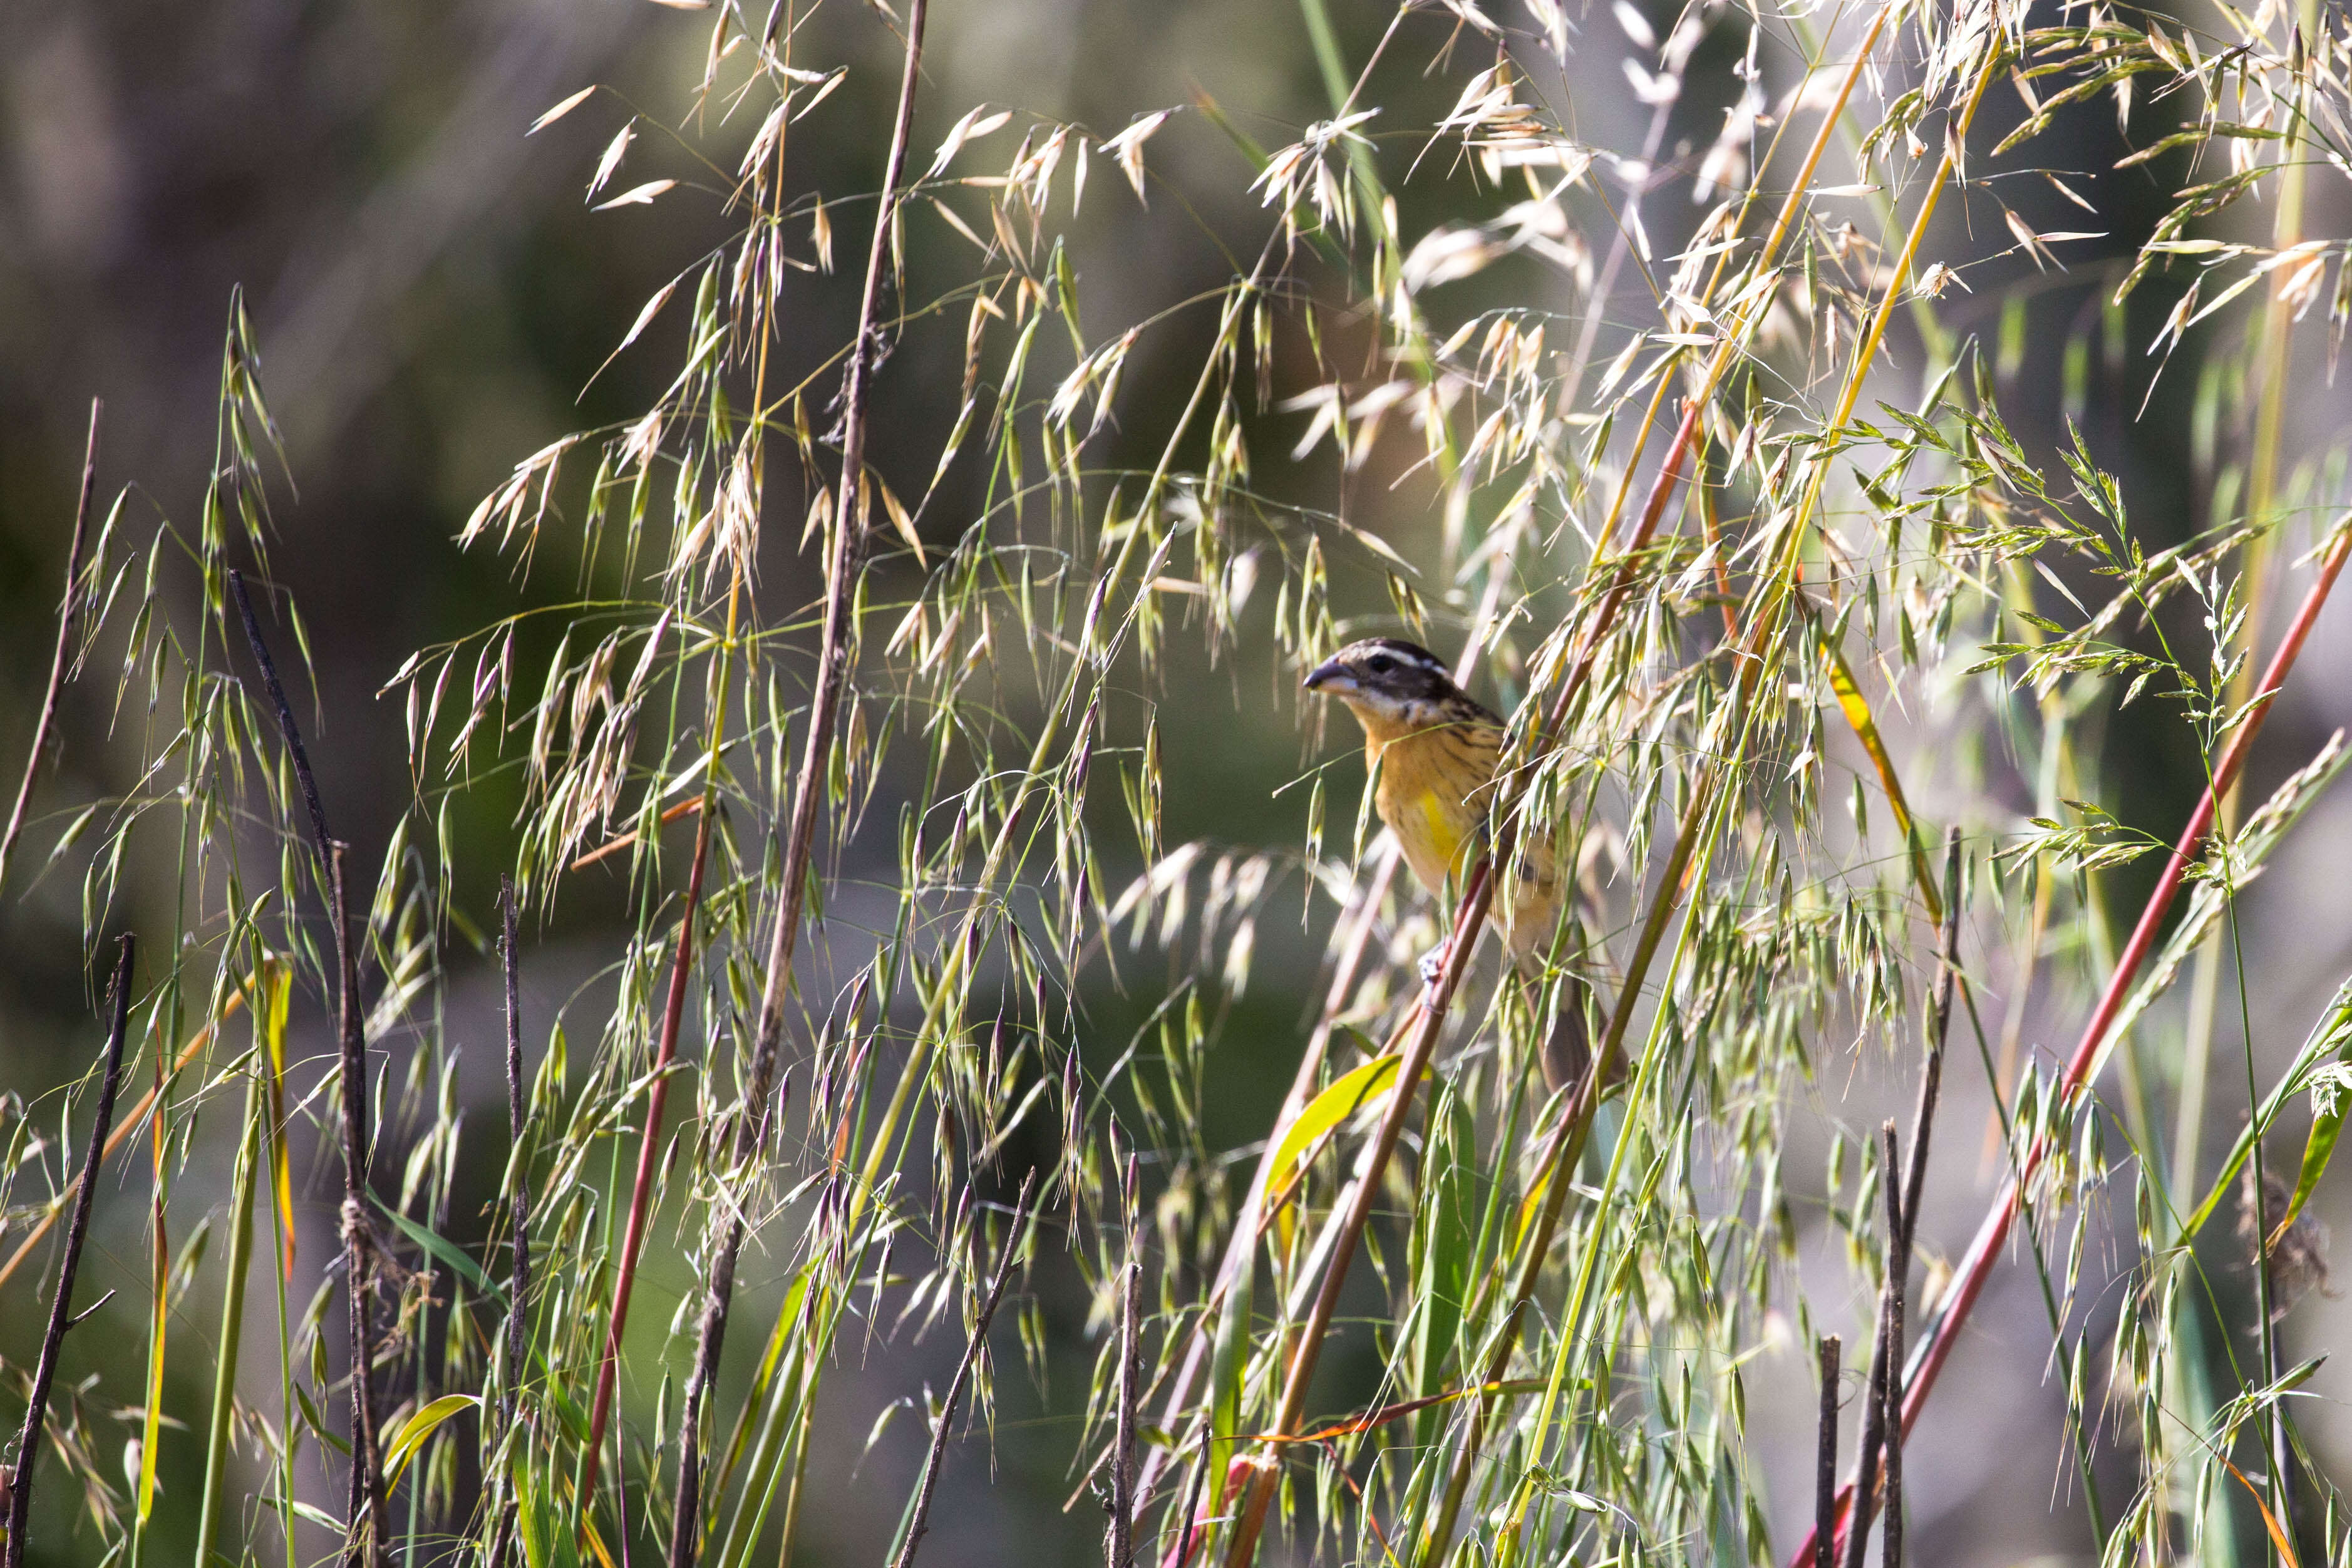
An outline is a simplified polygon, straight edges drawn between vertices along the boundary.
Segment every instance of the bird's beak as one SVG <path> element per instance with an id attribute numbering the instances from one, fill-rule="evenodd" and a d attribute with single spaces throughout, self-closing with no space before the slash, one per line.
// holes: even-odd
<path id="1" fill-rule="evenodd" d="M 1353 689 L 1354 682 L 1339 661 L 1335 659 L 1321 664 L 1309 672 L 1302 681 L 1303 689 L 1312 691 L 1320 691 L 1328 687 L 1339 692 Z"/>

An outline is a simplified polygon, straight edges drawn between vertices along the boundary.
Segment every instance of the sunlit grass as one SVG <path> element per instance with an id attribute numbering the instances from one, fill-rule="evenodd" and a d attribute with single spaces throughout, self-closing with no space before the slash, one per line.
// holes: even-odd
<path id="1" fill-rule="evenodd" d="M 1982 1416 L 1929 1401 L 1994 1268 L 2033 1272 L 2063 1427 L 2033 1436 L 2072 1464 L 2086 1535 L 2106 1563 L 2234 1559 L 2251 1542 L 2334 1561 L 2341 1500 L 2297 1440 L 2273 1321 L 2319 1267 L 2300 1215 L 2333 1151 L 2352 1012 L 2339 994 L 2284 1076 L 2261 1082 L 2216 1026 L 2235 899 L 2341 771 L 2345 752 L 2292 759 L 2264 799 L 2239 800 L 2237 773 L 2347 551 L 2342 455 L 2284 452 L 2282 403 L 2352 316 L 2347 240 L 2308 234 L 2305 185 L 2343 168 L 2352 109 L 2341 20 L 1973 4 L 1571 19 L 1406 5 L 1367 61 L 1342 58 L 1323 0 L 1303 0 L 1332 116 L 1263 148 L 1220 105 L 1152 106 L 1122 130 L 928 100 L 917 0 L 879 197 L 806 189 L 792 144 L 847 68 L 800 52 L 806 19 L 723 7 L 678 102 L 630 112 L 591 172 L 592 197 L 660 207 L 701 188 L 730 236 L 644 302 L 616 352 L 685 344 L 666 392 L 636 416 L 518 461 L 464 530 L 466 545 L 573 595 L 424 650 L 340 724 L 405 723 L 413 806 L 389 844 L 337 853 L 293 737 L 321 653 L 288 598 L 262 592 L 280 475 L 250 323 L 236 306 L 223 353 L 220 457 L 194 525 L 108 513 L 71 585 L 77 679 L 103 683 L 145 771 L 120 798 L 51 805 L 46 863 L 16 876 L 80 879 L 94 958 L 136 866 L 175 867 L 171 929 L 144 931 L 125 1083 L 136 1100 L 100 1153 L 138 1140 L 152 1166 L 145 1364 L 57 1392 L 34 1541 L 94 1561 L 153 1555 L 155 1449 L 165 1421 L 205 1434 L 204 1546 L 223 1559 L 672 1564 L 786 1562 L 827 1499 L 811 1496 L 811 1455 L 877 1435 L 829 1426 L 819 1393 L 853 1348 L 957 1340 L 956 1380 L 909 1416 L 925 1426 L 893 1560 L 916 1556 L 940 1467 L 1013 1377 L 1043 1375 L 1047 1331 L 1021 1268 L 1066 1260 L 1094 1294 L 1085 1419 L 1054 1429 L 1114 1565 L 1247 1563 L 1272 1540 L 1337 1563 L 1774 1562 L 1812 1510 L 1768 1493 L 1748 1403 L 1756 1356 L 1878 1300 L 1873 1343 L 1843 1346 L 1852 1433 Z M 2158 331 L 2106 346 L 2143 377 L 2210 318 L 2247 322 L 2239 473 L 2210 528 L 2158 545 L 2079 434 L 2044 464 L 2001 411 L 2003 347 L 1939 319 L 1971 278 L 1996 279 L 1986 216 L 2034 268 L 2063 269 L 2069 239 L 2016 216 L 2070 102 L 2174 104 L 2178 126 L 2124 160 L 2183 171 L 2177 205 L 2118 275 L 2100 279 L 2102 333 L 2135 289 L 2179 298 Z M 1424 637 L 1510 710 L 1510 741 L 1478 867 L 1433 910 L 1398 878 L 1351 760 L 1301 767 L 1304 841 L 1167 840 L 1206 663 L 1303 668 L 1368 626 Z M 1154 165 L 1160 137 L 1192 135 L 1231 158 L 1256 205 L 1222 287 L 1141 321 L 1087 320 L 1087 269 L 1114 267 L 1078 216 L 1108 203 L 1182 204 Z M 2204 761 L 2209 803 L 2138 910 L 2109 908 L 2173 837 L 2111 816 L 2085 728 L 2132 702 L 2164 703 Z M 1262 1149 L 1217 1146 L 1204 1130 L 1232 1068 L 1217 1050 L 1302 915 L 1323 964 Z M 1582 142 L 1541 85 L 1615 28 L 1654 113 L 1704 87 L 1733 106 L 1671 177 L 1647 149 Z M 68 1211 L 93 1083 L 8 1110 L 11 1310 L 47 1306 L 25 1258 Z M 624 878 L 633 926 L 562 1024 L 520 1009 L 532 917 L 559 909 L 584 874 Z M 1491 984 L 1489 890 L 1539 841 L 1576 882 L 1574 942 L 1538 995 Z M 445 1005 L 451 970 L 503 956 L 507 1118 L 466 1121 Z M 872 389 L 942 336 L 963 367 L 920 472 L 864 462 Z M 1934 1093 L 1894 1133 L 1846 1126 L 1834 1099 L 1860 1064 L 1913 1084 L 1928 1062 L 1990 1092 L 1995 1126 L 1937 1125 Z M 275 1305 L 275 1376 L 216 1358 L 202 1407 L 164 1408 L 198 1279 L 221 1300 L 216 1352 Z M 1947 1184 L 1987 1144 L 1990 1219 L 1968 1255 L 1911 1235 L 1932 1135 Z M 501 846 L 506 909 L 467 909 L 454 813 L 494 784 L 522 805 Z M 1534 1068 L 1547 1011 L 1595 996 L 1596 1061 L 1558 1097 Z M 296 1195 L 349 1166 L 340 1272 L 294 1250 Z M 2213 1244 L 2242 1188 L 2273 1238 L 2242 1311 Z M 2017 1065 L 2026 997 L 2092 1021 L 2064 1068 Z M 813 355 L 787 300 L 813 279 L 857 302 L 861 331 Z M 1373 111 L 1385 71 L 1427 65 L 1453 107 L 1433 124 Z M 499 1173 L 478 1248 L 449 1241 L 463 1157 Z M 327 1001 L 343 1025 L 336 1057 L 287 1060 L 289 1008 Z M 2308 1153 L 2200 1130 L 2318 1110 Z M 1343 1331 L 1381 1369 L 1334 1412 L 1323 1352 Z M 200 1230 L 168 1201 L 192 1161 L 227 1195 Z M 293 1121 L 338 1154 L 306 1170 L 289 1153 Z M 1301 473 L 1379 510 L 1296 500 Z M 664 1322 L 640 1277 L 691 1282 Z M 1397 190 L 1454 215 L 1399 229 Z M 128 1466 L 104 1423 L 140 1406 Z M 1830 1146 L 1827 1175 L 1791 1172 L 1793 1149 Z"/>

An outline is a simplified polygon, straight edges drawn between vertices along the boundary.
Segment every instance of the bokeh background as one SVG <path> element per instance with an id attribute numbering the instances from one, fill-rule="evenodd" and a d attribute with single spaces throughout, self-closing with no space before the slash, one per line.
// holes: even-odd
<path id="1" fill-rule="evenodd" d="M 127 527 L 192 523 L 213 458 L 222 328 L 242 289 L 289 458 L 268 568 L 309 617 L 317 677 L 315 756 L 341 834 L 372 851 L 414 801 L 397 701 L 376 694 L 410 651 L 562 591 L 561 570 L 525 578 L 453 542 L 476 502 L 527 456 L 566 431 L 641 410 L 674 364 L 675 324 L 596 374 L 647 297 L 722 232 L 715 201 L 593 212 L 582 197 L 597 156 L 632 103 L 675 125 L 703 63 L 708 19 L 631 0 L 210 0 L 195 5 L 100 0 L 0 10 L 0 766 L 12 788 L 45 678 L 89 398 L 106 399 L 100 504 L 129 486 Z M 2002 192 L 2038 227 L 2105 230 L 2066 251 L 2075 275 L 2038 275 L 1980 202 L 1946 218 L 1945 254 L 1991 257 L 1944 306 L 1952 329 L 2001 341 L 2003 409 L 2031 450 L 2048 452 L 2074 413 L 2154 543 L 2204 525 L 2244 408 L 2229 317 L 2192 335 L 2142 413 L 2150 366 L 2098 350 L 2077 387 L 2066 373 L 2067 344 L 2096 331 L 2105 262 L 2130 253 L 2168 204 L 2154 172 L 2088 178 L 2095 222 L 2040 184 Z M 1269 145 L 1328 110 L 1299 13 L 1276 0 L 939 0 L 915 143 L 919 163 L 962 109 L 983 100 L 1114 132 L 1138 112 L 1208 98 Z M 1934 1564 L 2082 1558 L 2090 1549 L 2063 1444 L 2042 1310 L 2024 1269 L 2001 1275 L 1914 1450 L 1915 1549 Z M 98 664 L 65 695 L 60 732 L 0 915 L 0 1089 L 38 1107 L 84 1070 L 98 1040 L 76 876 L 31 874 L 69 810 L 125 789 L 138 708 Z M 926 1562 L 1030 1564 L 1094 1559 L 1098 1521 L 1063 1464 L 1094 1349 L 1074 1279 L 1048 1265 L 1037 1276 L 1052 1340 L 1039 1392 L 1009 1364 L 996 1445 L 959 1451 Z M 1080 256 L 1090 324 L 1137 321 L 1221 281 L 1268 225 L 1233 143 L 1192 113 L 1151 142 L 1155 198 L 1148 212 L 1097 167 Z M 1262 638 L 1162 708 L 1171 782 L 1168 837 L 1280 846 L 1304 837 L 1303 792 L 1275 793 L 1344 740 L 1303 727 L 1293 679 Z M 2245 901 L 2242 940 L 2257 1060 L 2277 1070 L 2352 961 L 2352 801 L 2324 801 Z M 944 1383 L 958 1346 L 940 1334 L 880 1354 L 848 1344 L 830 1429 L 877 1438 L 825 1453 L 803 1561 L 878 1562 L 920 1456 L 919 1390 Z M 1277 932 L 1215 1065 L 1211 1142 L 1261 1139 L 1297 1057 L 1321 933 Z M 802 184 L 847 194 L 877 184 L 898 46 L 871 11 L 835 0 L 807 36 L 815 53 L 856 66 L 846 87 L 793 132 Z M 2194 751 L 2155 703 L 2104 721 L 2098 795 L 2121 816 L 2169 838 L 2200 781 Z M 526 1008 L 568 1007 L 584 1038 L 627 911 L 592 890 L 561 900 L 532 935 Z M 958 335 L 910 336 L 881 374 L 877 460 L 919 488 L 952 408 Z M 1793 1333 L 1759 1357 L 1750 1412 L 1782 1552 L 1807 1508 L 1811 1370 Z M 2352 717 L 2352 605 L 2324 620 L 2256 761 L 2257 794 Z M 1541 85 L 1583 138 L 1634 150 L 1652 119 L 1622 74 L 1625 30 L 1595 6 L 1569 71 Z M 1962 1073 L 1947 1110 L 1922 1246 L 1957 1253 L 1990 1191 L 1982 1089 Z M 1373 481 L 1343 481 L 1324 453 L 1285 472 L 1276 418 L 1260 445 L 1267 486 L 1425 552 L 1434 521 Z M 1925 815 L 2000 831 L 2001 759 L 1946 756 L 1932 717 L 1896 733 Z M 1685 169 L 1714 136 L 1727 95 L 1701 84 L 1669 112 L 1646 219 L 1663 254 L 1695 221 Z M 447 1010 L 483 1141 L 497 1137 L 493 973 L 458 950 Z M 1442 12 L 1407 26 L 1370 95 L 1400 124 L 1442 114 L 1465 70 L 1422 76 L 1449 31 Z M 133 1405 L 143 1321 L 131 1289 L 72 1339 L 68 1366 Z M 1868 1055 L 1822 1074 L 1823 1123 L 1867 1130 L 1906 1096 L 1896 1065 Z M 2301 335 L 2290 455 L 2315 455 L 2338 432 L 2352 393 L 2326 384 L 2315 322 Z M 107 1186 L 85 1300 L 143 1268 L 136 1172 Z M 1132 423 L 1145 430 L 1206 342 L 1179 324 L 1129 367 Z M 2352 1363 L 2311 1384 L 2306 1432 L 2336 1473 L 2352 1475 Z M 495 800 L 467 821 L 465 900 L 483 922 L 506 847 Z M 170 1434 L 159 1543 L 188 1531 L 201 1437 Z M 811 596 L 793 520 L 762 553 L 762 603 L 775 615 Z M 2315 1291 L 2284 1322 L 2290 1361 L 2352 1333 L 2352 1306 Z M 2126 146 L 2103 103 L 2061 124 L 2067 167 L 2101 170 Z M 2071 1045 L 2082 997 L 2045 985 L 2029 1016 L 2026 1043 L 2050 1056 Z M 1540 268 L 1501 267 L 1469 289 L 1464 305 L 1570 297 Z M 811 362 L 846 333 L 850 291 L 811 285 L 800 353 Z M 1400 186 L 1408 235 L 1464 212 L 1465 186 L 1430 177 Z M 36 1301 L 20 1282 L 0 1305 L 0 1355 L 20 1366 L 38 1342 Z M 1390 12 L 1351 0 L 1334 6 L 1347 58 L 1365 58 Z M 1139 1009 L 1111 991 L 1089 998 L 1093 1028 L 1115 1055 Z M 617 184 L 693 170 L 648 132 Z M 328 1166 L 317 1165 L 304 1214 L 311 1260 L 329 1251 Z M 535 136 L 525 131 L 549 104 L 592 82 L 612 89 Z M 1384 626 L 1376 575 L 1340 579 L 1350 613 Z M 1609 305 L 1604 339 L 1649 317 L 1631 282 Z M 183 1344 L 201 1346 L 214 1313 L 205 1287 L 184 1303 Z M 2338 1173 L 2315 1206 L 2340 1231 L 2352 1223 L 2352 1185 Z M 647 1279 L 658 1321 L 686 1281 L 674 1258 Z M 173 1199 L 183 1230 L 221 1197 L 195 1179 Z M 196 1409 L 209 1362 L 191 1349 L 175 1406 Z M 2341 188 L 2321 188 L 2312 231 L 2343 232 Z M 2132 306 L 2136 336 L 2178 296 L 2154 284 Z M 2209 1161 L 2243 1115 L 2217 1089 Z M 2220 425 L 2200 427 L 2197 392 L 2216 365 Z M 2115 878 L 2111 905 L 2132 910 L 2149 868 Z M 1719 75 L 1733 46 L 1708 43 L 1692 76 Z M 476 1147 L 467 1161 L 488 1192 L 498 1152 Z M 1820 1149 L 1788 1161 L 1819 1192 Z M 2220 1059 L 2232 1059 L 2240 1029 L 2224 1007 Z M 863 250 L 862 220 L 843 220 L 844 253 Z M 1784 91 L 1789 63 L 1765 53 L 1767 81 Z"/>

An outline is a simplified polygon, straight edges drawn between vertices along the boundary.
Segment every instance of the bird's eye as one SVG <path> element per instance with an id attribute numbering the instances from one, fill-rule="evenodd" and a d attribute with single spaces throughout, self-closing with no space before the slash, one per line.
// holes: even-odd
<path id="1" fill-rule="evenodd" d="M 1393 672 L 1396 667 L 1394 660 L 1386 655 L 1377 655 L 1367 660 L 1366 668 L 1369 673 L 1377 676 L 1385 676 Z"/>

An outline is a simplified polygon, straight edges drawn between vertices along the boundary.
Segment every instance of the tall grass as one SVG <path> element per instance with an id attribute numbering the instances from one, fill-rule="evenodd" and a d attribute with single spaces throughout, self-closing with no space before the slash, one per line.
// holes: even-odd
<path id="1" fill-rule="evenodd" d="M 2316 1365 L 2285 1366 L 2275 1325 L 2321 1268 L 2309 1220 L 2352 1083 L 2352 981 L 2284 1069 L 2254 1051 L 2237 898 L 2336 781 L 2346 753 L 2262 754 L 2275 787 L 2245 800 L 2246 764 L 2352 550 L 2342 450 L 2290 451 L 2289 389 L 2328 382 L 2352 303 L 2352 238 L 2311 232 L 2352 151 L 2352 81 L 2340 16 L 1880 1 L 1800 14 L 1402 4 L 1359 61 L 1327 0 L 1300 5 L 1332 112 L 1271 149 L 1207 95 L 1104 128 L 940 100 L 922 1 L 856 17 L 877 46 L 845 63 L 810 52 L 847 34 L 785 1 L 708 10 L 701 78 L 655 109 L 589 87 L 542 113 L 611 121 L 591 198 L 709 216 L 725 237 L 644 302 L 614 353 L 686 352 L 648 406 L 530 454 L 472 513 L 462 544 L 568 596 L 415 653 L 372 710 L 301 714 L 302 674 L 335 650 L 268 581 L 282 459 L 243 301 L 225 336 L 217 460 L 196 522 L 78 521 L 58 678 L 104 682 L 142 770 L 121 796 L 45 805 L 10 888 L 79 874 L 89 940 L 152 921 L 128 1039 L 156 1088 L 93 1151 L 148 1133 L 150 1364 L 63 1390 L 16 1506 L 51 1560 L 141 1559 L 171 1421 L 205 1432 L 199 1560 L 751 1565 L 806 1554 L 830 1454 L 856 1446 L 824 1385 L 878 1342 L 953 1342 L 952 1382 L 912 1404 L 925 1458 L 888 1540 L 896 1565 L 920 1555 L 943 1476 L 987 1439 L 1013 1345 L 1043 1384 L 1045 1290 L 1087 1293 L 1092 1381 L 1047 1392 L 1071 1487 L 1105 1507 L 1108 1562 L 1824 1562 L 1903 1555 L 1906 1506 L 1945 1481 L 1904 1444 L 1943 1423 L 2021 1438 L 1937 1386 L 1998 1273 L 2033 1271 L 2077 1552 L 2112 1562 L 2340 1559 L 2345 1509 L 2294 1421 Z M 1210 667 L 1291 671 L 1370 626 L 1433 639 L 1511 715 L 1483 858 L 1438 900 L 1404 886 L 1349 756 L 1302 767 L 1303 842 L 1168 841 L 1171 808 L 1218 785 L 1199 755 Z M 2089 235 L 2036 230 L 2020 191 L 2115 189 L 2043 163 L 2100 100 L 2176 196 L 2134 254 L 2079 279 L 2135 400 L 2181 354 L 2237 360 L 2252 397 L 2209 528 L 2158 541 L 2079 429 L 2043 458 L 2011 426 L 2008 324 Z M 1175 137 L 1254 198 L 1221 285 L 1140 321 L 1092 321 L 1109 204 L 1215 207 L 1160 172 Z M 7 1289 L 64 1340 L 71 1289 L 17 1266 L 91 1186 L 60 1155 L 106 1073 L 9 1113 Z M 387 845 L 341 845 L 307 752 L 398 709 L 414 800 Z M 1494 983 L 1486 914 L 1538 846 L 1576 876 L 1565 959 L 1536 996 Z M 529 984 L 532 926 L 618 871 L 630 916 L 596 992 L 551 1016 Z M 2158 702 L 2202 770 L 2188 825 L 2127 822 L 2096 725 Z M 464 1119 L 452 980 L 503 960 L 505 1117 Z M 1549 89 L 1622 53 L 1648 115 L 1633 145 L 1595 145 Z M 962 367 L 943 426 L 869 443 L 877 388 L 941 354 Z M 1760 1364 L 1852 1318 L 1813 1418 L 1752 1406 Z M 878 192 L 811 190 L 794 141 L 877 112 Z M 1212 1142 L 1235 1058 L 1221 1042 L 1277 1056 L 1291 1087 L 1242 1149 Z M 303 1121 L 342 1167 L 332 1263 L 299 1248 Z M 1533 1067 L 1551 1015 L 1591 993 L 1598 1045 L 1584 1081 L 1551 1097 Z M 1318 1009 L 1270 1039 L 1243 1005 L 1301 952 L 1324 943 Z M 206 1407 L 165 1409 L 195 1281 L 220 1301 Z M 510 797 L 501 908 L 475 908 L 467 821 Z M 257 1266 L 271 1271 L 275 1369 L 239 1363 Z M 2017 1062 L 2027 1017 L 2087 1018 L 2063 1063 Z M 1715 137 L 1658 162 L 1675 102 L 1727 103 Z M 1918 1095 L 1907 1129 L 1850 1108 L 1856 1076 Z M 228 1196 L 224 1247 L 179 1195 L 205 1161 Z M 332 1052 L 289 1061 L 289 1016 L 331 1007 Z M 95 1439 L 104 1400 L 142 1419 L 127 1471 Z M 838 291 L 852 335 L 810 353 L 809 300 Z M 1956 1264 L 1933 1218 L 1956 1202 L 1987 1215 Z M 638 1290 L 654 1270 L 692 1284 L 666 1324 Z M 1954 308 L 2008 289 L 2000 345 Z M 167 863 L 168 909 L 131 898 L 133 871 Z M 1451 107 L 1409 123 L 1418 72 Z M 1777 1465 L 1767 1429 L 1822 1463 Z"/>

